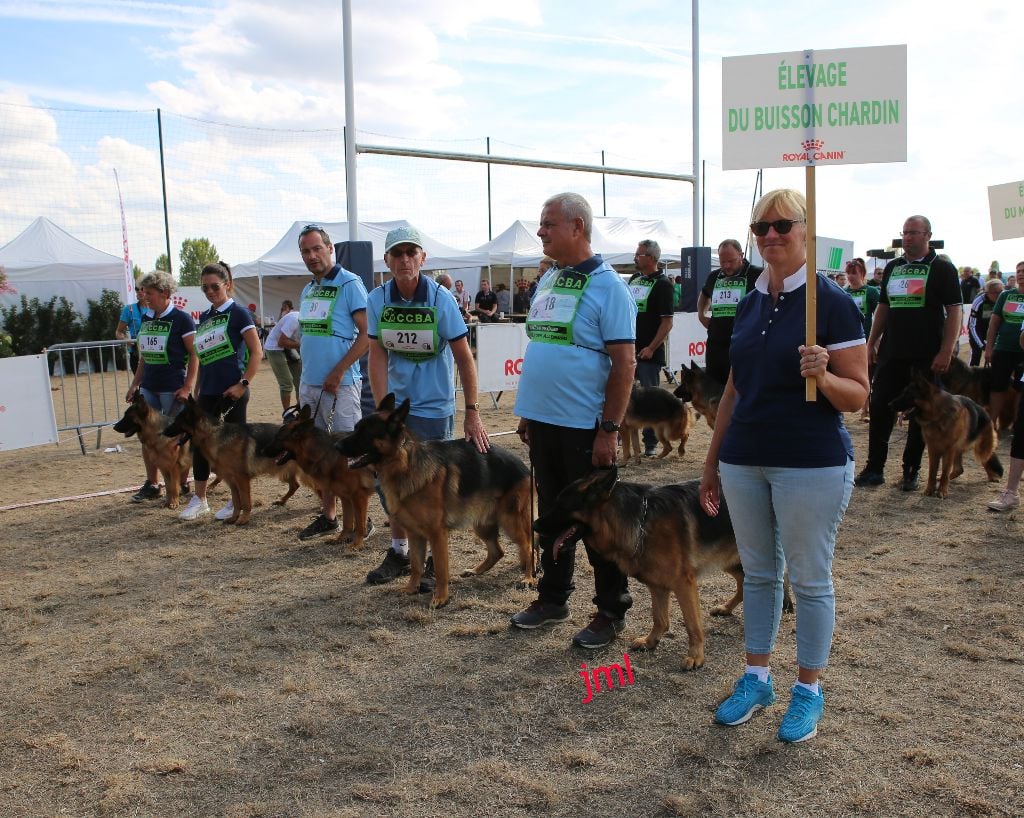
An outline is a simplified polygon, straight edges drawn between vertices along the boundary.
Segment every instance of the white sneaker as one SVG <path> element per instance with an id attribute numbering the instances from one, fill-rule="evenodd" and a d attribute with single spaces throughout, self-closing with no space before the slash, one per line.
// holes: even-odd
<path id="1" fill-rule="evenodd" d="M 216 520 L 223 521 L 228 519 L 234 515 L 234 508 L 233 503 L 230 499 L 225 506 L 217 512 L 216 512 L 214 516 Z"/>
<path id="2" fill-rule="evenodd" d="M 210 508 L 206 500 L 193 495 L 184 510 L 178 515 L 179 519 L 187 521 L 193 521 L 206 514 L 210 514 Z"/>
<path id="3" fill-rule="evenodd" d="M 1008 511 L 1018 507 L 1020 503 L 1020 499 L 1018 494 L 1006 491 L 1002 491 L 996 499 L 988 503 L 988 508 L 994 511 L 1001 512 Z"/>

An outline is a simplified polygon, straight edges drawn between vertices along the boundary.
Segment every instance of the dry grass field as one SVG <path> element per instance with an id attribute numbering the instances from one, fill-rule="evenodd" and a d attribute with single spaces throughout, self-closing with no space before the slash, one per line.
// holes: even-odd
<path id="1" fill-rule="evenodd" d="M 126 494 L 0 512 L 0 665 L 4 674 L 0 724 L 0 816 L 222 816 L 226 818 L 364 816 L 1016 816 L 1024 814 L 1024 617 L 1024 542 L 1020 514 L 998 515 L 984 509 L 994 491 L 973 461 L 944 502 L 893 488 L 856 491 L 839 536 L 835 567 L 839 615 L 832 664 L 823 679 L 828 703 L 817 740 L 785 747 L 774 739 L 793 672 L 793 619 L 784 619 L 775 664 L 781 702 L 737 729 L 713 726 L 711 713 L 742 667 L 742 616 L 707 620 L 707 666 L 695 672 L 680 671 L 686 641 L 677 608 L 673 613 L 674 635 L 651 654 L 630 653 L 635 684 L 600 693 L 586 705 L 579 667 L 621 662 L 626 640 L 593 655 L 572 650 L 568 640 L 591 615 L 592 575 L 580 549 L 571 620 L 533 635 L 509 630 L 508 617 L 533 597 L 515 586 L 518 570 L 510 554 L 484 578 L 454 580 L 452 604 L 438 612 L 390 587 L 367 587 L 362 579 L 379 561 L 386 543 L 376 499 L 370 509 L 379 530 L 361 554 L 330 541 L 297 542 L 296 535 L 314 512 L 313 496 L 302 489 L 284 509 L 269 505 L 280 488 L 263 478 L 251 526 L 235 529 L 211 520 L 185 525 L 157 505 L 131 505 Z M 127 487 L 142 480 L 138 443 L 122 441 L 125 453 L 81 455 L 73 435 L 62 445 L 0 454 L 4 504 Z M 697 477 L 710 434 L 701 420 L 686 456 L 627 468 L 624 479 L 663 484 Z M 279 415 L 269 372 L 257 384 L 250 419 L 270 421 Z M 647 632 L 650 595 L 632 582 L 635 601 L 625 637 Z M 511 394 L 483 415 L 491 432 L 514 429 Z M 473 565 L 482 550 L 466 533 L 452 543 L 455 569 Z M 701 589 L 704 611 L 729 593 L 731 579 L 707 576 Z M 859 455 L 866 449 L 867 426 L 850 416 Z M 893 434 L 894 477 L 905 434 Z M 524 454 L 514 435 L 497 440 Z M 120 442 L 106 430 L 104 447 Z"/>

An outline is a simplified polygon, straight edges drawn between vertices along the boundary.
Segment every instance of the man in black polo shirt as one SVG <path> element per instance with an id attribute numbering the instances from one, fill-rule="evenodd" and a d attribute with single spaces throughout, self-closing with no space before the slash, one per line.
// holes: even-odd
<path id="1" fill-rule="evenodd" d="M 888 444 L 896 414 L 888 405 L 909 383 L 915 370 L 934 378 L 948 370 L 961 329 L 961 295 L 957 269 L 948 261 L 940 257 L 928 246 L 932 234 L 929 219 L 916 214 L 906 220 L 902 232 L 904 256 L 889 262 L 884 271 L 879 304 L 876 309 L 868 343 L 869 362 L 876 364 L 870 404 L 868 461 L 854 483 L 859 487 L 883 485 Z M 916 490 L 924 446 L 920 427 L 911 416 L 903 458 L 903 477 L 901 488 L 905 491 Z"/>
<path id="2" fill-rule="evenodd" d="M 762 271 L 761 267 L 752 265 L 745 259 L 742 246 L 736 239 L 727 239 L 718 246 L 719 269 L 711 272 L 698 298 L 698 318 L 708 332 L 705 356 L 707 374 L 724 385 L 730 372 L 729 350 L 736 308 L 740 299 L 753 288 L 755 282 Z M 711 310 L 710 318 L 706 315 L 709 306 Z"/>
<path id="3" fill-rule="evenodd" d="M 674 290 L 671 281 L 659 272 L 660 246 L 656 241 L 646 239 L 639 242 L 634 259 L 637 271 L 629 281 L 630 291 L 637 305 L 636 332 L 636 367 L 635 376 L 642 386 L 659 386 L 661 369 L 666 366 L 665 342 L 673 323 Z M 655 454 L 657 438 L 652 428 L 643 428 L 644 456 L 651 457 Z"/>
<path id="4" fill-rule="evenodd" d="M 474 312 L 481 323 L 493 322 L 496 318 L 498 310 L 498 303 L 496 295 L 490 288 L 488 279 L 482 279 L 480 283 L 480 291 L 476 294 L 475 301 L 475 308 Z"/>

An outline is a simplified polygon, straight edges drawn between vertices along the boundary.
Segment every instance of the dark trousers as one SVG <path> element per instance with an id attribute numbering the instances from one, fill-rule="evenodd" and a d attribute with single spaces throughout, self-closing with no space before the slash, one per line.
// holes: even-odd
<path id="1" fill-rule="evenodd" d="M 538 500 L 538 514 L 543 515 L 551 509 L 560 491 L 571 482 L 592 472 L 592 449 L 595 431 L 567 428 L 529 420 L 530 457 L 534 468 Z M 538 586 L 540 602 L 565 604 L 574 589 L 575 546 L 562 546 L 557 563 L 553 557 L 553 540 L 540 536 L 542 574 Z M 616 618 L 623 617 L 632 604 L 626 577 L 613 562 L 604 559 L 587 547 L 586 552 L 595 574 L 596 594 L 592 602 L 601 610 Z"/>
<path id="2" fill-rule="evenodd" d="M 984 346 L 976 346 L 972 338 L 970 342 L 971 351 L 971 355 L 969 363 L 970 366 L 976 366 L 980 364 L 984 350 Z"/>
<path id="3" fill-rule="evenodd" d="M 713 342 L 709 340 L 706 345 L 705 352 L 705 369 L 707 374 L 723 385 L 727 382 L 730 372 L 729 343 Z"/>
<path id="4" fill-rule="evenodd" d="M 635 377 L 643 387 L 655 387 L 659 385 L 661 372 L 663 364 L 656 363 L 652 360 L 638 360 L 636 364 Z M 657 437 L 652 428 L 645 427 L 642 432 L 643 444 L 646 450 L 654 449 L 657 445 Z"/>
<path id="5" fill-rule="evenodd" d="M 224 422 L 231 423 L 246 423 L 247 409 L 250 393 L 248 388 L 241 399 L 237 401 L 224 418 Z M 198 481 L 207 481 L 210 474 L 210 465 L 197 447 L 193 445 L 193 478 Z M 197 400 L 199 407 L 209 413 L 214 414 L 223 409 L 224 403 L 227 399 L 217 395 L 200 395 Z"/>
<path id="6" fill-rule="evenodd" d="M 876 365 L 870 401 L 870 414 L 868 456 L 866 468 L 882 474 L 886 463 L 889 440 L 896 415 L 889 405 L 909 384 L 915 369 L 931 380 L 931 358 L 910 360 L 887 360 Z M 920 427 L 912 417 L 908 425 L 907 439 L 903 454 L 903 470 L 919 470 L 925 446 Z"/>

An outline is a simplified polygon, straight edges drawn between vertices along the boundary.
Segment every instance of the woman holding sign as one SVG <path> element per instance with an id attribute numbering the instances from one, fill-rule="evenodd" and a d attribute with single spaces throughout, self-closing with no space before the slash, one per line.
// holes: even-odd
<path id="1" fill-rule="evenodd" d="M 170 417 L 177 414 L 196 383 L 198 361 L 193 353 L 195 326 L 191 316 L 169 302 L 176 285 L 172 275 L 162 271 L 155 271 L 144 276 L 137 285 L 141 303 L 148 304 L 136 334 L 141 358 L 125 398 L 129 403 L 140 393 L 149 406 Z M 131 499 L 136 503 L 160 497 L 157 464 L 148 462 L 143 448 L 144 459 L 146 466 L 146 482 Z"/>
<path id="2" fill-rule="evenodd" d="M 852 441 L 843 423 L 842 412 L 860 410 L 868 391 L 866 351 L 861 317 L 851 298 L 821 274 L 816 275 L 817 344 L 805 347 L 806 253 L 806 201 L 794 190 L 776 190 L 765 195 L 755 206 L 751 228 L 766 266 L 753 288 L 738 304 L 730 350 L 732 369 L 721 403 L 701 482 L 701 505 L 711 517 L 723 510 L 719 492 L 724 491 L 744 570 L 746 667 L 733 692 L 715 711 L 717 723 L 736 726 L 776 700 L 769 663 L 781 617 L 784 571 L 787 567 L 796 599 L 798 676 L 777 736 L 783 741 L 800 742 L 815 736 L 825 700 L 817 680 L 828 659 L 836 616 L 831 570 L 836 533 L 852 492 L 854 470 Z M 805 379 L 814 378 L 818 397 L 809 403 L 805 398 Z"/>
<path id="3" fill-rule="evenodd" d="M 218 262 L 204 266 L 201 278 L 201 286 L 212 307 L 201 315 L 193 344 L 199 361 L 199 393 L 197 401 L 201 409 L 216 414 L 227 408 L 223 422 L 245 423 L 250 384 L 258 369 L 262 356 L 262 349 L 252 316 L 246 308 L 236 303 L 232 298 L 233 284 L 230 269 L 226 263 Z M 193 521 L 210 512 L 206 492 L 210 469 L 209 464 L 197 447 L 193 454 L 193 472 L 195 480 L 195 492 L 188 505 L 179 516 L 183 520 Z M 234 512 L 231 500 L 214 516 L 221 520 L 229 519 Z"/>

